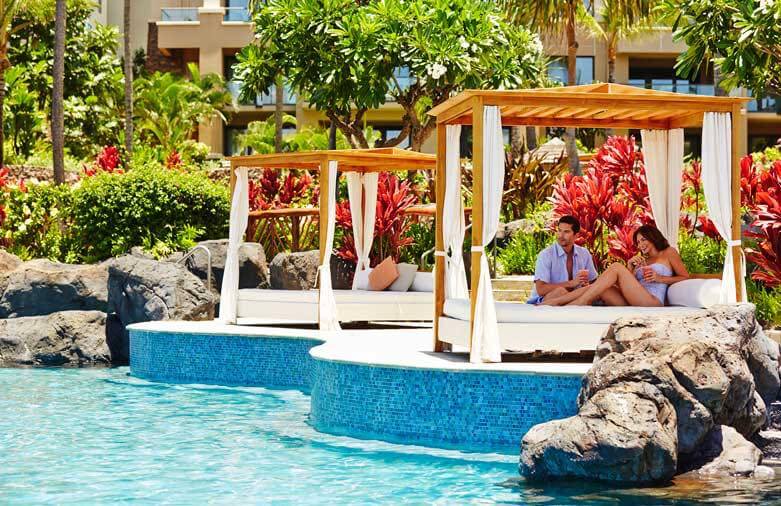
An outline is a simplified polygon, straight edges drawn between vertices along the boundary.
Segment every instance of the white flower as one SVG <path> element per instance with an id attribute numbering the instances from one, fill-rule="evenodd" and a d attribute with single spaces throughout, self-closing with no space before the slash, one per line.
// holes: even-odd
<path id="1" fill-rule="evenodd" d="M 543 50 L 543 46 L 541 41 L 538 35 L 535 34 L 532 38 L 532 46 L 533 50 L 537 55 L 542 54 Z"/>
<path id="2" fill-rule="evenodd" d="M 254 36 L 255 39 L 260 39 L 261 37 L 260 33 L 256 33 Z"/>
<path id="3" fill-rule="evenodd" d="M 472 46 L 472 50 L 473 52 L 477 52 L 478 51 L 478 47 L 477 45 L 473 43 Z"/>
<path id="4" fill-rule="evenodd" d="M 469 44 L 463 36 L 462 35 L 459 39 L 459 43 L 462 49 L 469 49 Z"/>

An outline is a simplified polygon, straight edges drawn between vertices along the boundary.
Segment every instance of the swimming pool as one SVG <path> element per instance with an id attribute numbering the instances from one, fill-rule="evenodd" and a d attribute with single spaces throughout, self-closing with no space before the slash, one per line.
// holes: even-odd
<path id="1" fill-rule="evenodd" d="M 495 454 L 463 453 L 319 434 L 308 425 L 309 397 L 298 391 L 151 383 L 128 376 L 128 369 L 51 369 L 0 369 L 0 504 L 52 503 L 70 504 L 130 502 L 162 504 L 216 503 L 221 504 L 271 503 L 280 504 L 384 504 L 538 503 L 561 504 L 608 501 L 613 504 L 628 491 L 609 491 L 603 485 L 563 484 L 541 488 L 525 484 L 517 478 L 517 457 Z M 666 498 L 630 492 L 631 503 L 662 504 Z"/>

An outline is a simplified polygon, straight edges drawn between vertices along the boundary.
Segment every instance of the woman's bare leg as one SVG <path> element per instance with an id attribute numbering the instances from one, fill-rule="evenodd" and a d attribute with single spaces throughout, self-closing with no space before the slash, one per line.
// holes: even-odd
<path id="1" fill-rule="evenodd" d="M 629 304 L 633 306 L 660 306 L 659 301 L 644 288 L 630 271 L 624 265 L 615 263 L 610 265 L 606 271 L 578 297 L 569 304 L 572 305 L 590 305 L 612 287 L 617 286 L 620 293 Z"/>
<path id="2" fill-rule="evenodd" d="M 624 297 L 618 287 L 614 286 L 607 289 L 601 294 L 600 299 L 604 302 L 606 306 L 625 306 L 629 305 L 628 301 Z"/>

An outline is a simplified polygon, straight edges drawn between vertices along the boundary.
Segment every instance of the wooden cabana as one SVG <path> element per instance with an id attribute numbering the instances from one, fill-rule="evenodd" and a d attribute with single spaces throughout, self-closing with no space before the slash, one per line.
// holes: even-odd
<path id="1" fill-rule="evenodd" d="M 321 306 L 320 299 L 328 298 L 327 304 L 335 305 L 330 284 L 330 269 L 328 265 L 333 245 L 337 172 L 362 176 L 359 178 L 348 178 L 348 186 L 351 196 L 351 211 L 353 215 L 356 249 L 367 243 L 358 254 L 359 262 L 357 270 L 361 269 L 362 262 L 368 269 L 368 250 L 373 239 L 374 209 L 378 173 L 391 171 L 432 170 L 436 168 L 436 155 L 424 154 L 395 148 L 374 149 L 332 150 L 282 153 L 231 157 L 230 184 L 232 199 L 229 255 L 235 254 L 226 260 L 226 271 L 221 300 L 220 320 L 229 323 L 236 323 L 238 299 L 238 247 L 244 235 L 248 218 L 247 171 L 251 169 L 304 169 L 319 172 L 320 203 L 319 210 L 320 289 L 317 295 L 317 305 Z M 320 308 L 317 321 L 323 326 L 323 318 L 329 318 L 328 328 L 339 327 L 335 322 L 336 312 L 334 306 L 333 310 Z M 373 180 L 373 189 L 369 187 L 368 178 Z M 356 230 L 355 221 L 361 222 Z M 362 181 L 365 175 L 367 182 Z"/>
<path id="2" fill-rule="evenodd" d="M 429 112 L 437 121 L 436 228 L 434 348 L 440 352 L 445 346 L 440 334 L 446 300 L 445 271 L 447 251 L 442 222 L 443 213 L 453 213 L 452 209 L 445 210 L 447 171 L 456 169 L 447 166 L 448 152 L 454 145 L 448 129 L 458 125 L 472 125 L 472 168 L 473 176 L 472 245 L 484 245 L 472 248 L 468 325 L 469 329 L 468 346 L 472 351 L 484 341 L 483 328 L 497 322 L 482 322 L 476 313 L 481 285 L 481 261 L 484 256 L 486 213 L 493 204 L 485 191 L 495 183 L 485 178 L 497 178 L 496 172 L 487 171 L 487 162 L 497 166 L 496 126 L 550 126 L 554 127 L 643 129 L 644 144 L 655 144 L 649 140 L 657 135 L 662 155 L 647 156 L 647 173 L 654 164 L 667 173 L 663 178 L 673 191 L 675 186 L 674 161 L 670 162 L 673 144 L 683 157 L 683 128 L 703 127 L 709 133 L 702 135 L 710 151 L 703 150 L 703 161 L 718 177 L 709 175 L 709 184 L 716 184 L 718 178 L 727 178 L 731 185 L 727 190 L 728 199 L 722 198 L 723 207 L 731 208 L 731 221 L 724 228 L 729 230 L 727 242 L 731 249 L 729 275 L 735 278 L 728 284 L 735 290 L 732 300 L 740 302 L 745 292 L 740 241 L 740 157 L 744 150 L 745 98 L 685 95 L 637 88 L 618 84 L 594 84 L 559 88 L 518 90 L 469 90 L 451 98 Z M 665 199 L 664 195 L 654 211 L 658 222 L 667 221 L 671 230 L 677 230 L 676 208 L 672 198 Z M 496 361 L 496 350 L 492 358 L 472 361 Z M 498 209 L 490 218 L 498 220 Z M 722 209 L 711 208 L 712 213 Z"/>

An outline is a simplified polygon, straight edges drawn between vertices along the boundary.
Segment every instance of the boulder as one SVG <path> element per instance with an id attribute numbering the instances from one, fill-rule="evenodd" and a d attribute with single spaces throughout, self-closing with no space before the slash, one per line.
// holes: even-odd
<path id="1" fill-rule="evenodd" d="M 0 272 L 4 272 L 13 271 L 22 264 L 22 261 L 16 256 L 8 252 L 4 249 L 0 249 Z"/>
<path id="2" fill-rule="evenodd" d="M 539 480 L 564 477 L 585 478 L 622 482 L 651 483 L 668 479 L 676 471 L 676 414 L 672 405 L 657 388 L 647 383 L 626 382 L 610 387 L 595 394 L 582 405 L 577 416 L 534 426 L 523 438 L 519 468 L 520 473 L 528 478 Z"/>
<path id="3" fill-rule="evenodd" d="M 106 314 L 98 311 L 61 311 L 42 316 L 32 316 L 0 320 L 0 366 L 37 365 L 54 366 L 65 365 L 80 365 L 110 364 L 112 358 L 106 340 L 105 326 Z"/>
<path id="4" fill-rule="evenodd" d="M 23 263 L 12 271 L 0 274 L 0 318 L 9 318 L 45 315 L 60 311 L 79 310 L 86 311 L 93 310 L 105 312 L 107 305 L 107 288 L 108 272 L 106 264 L 82 265 L 62 264 L 43 259 L 39 259 Z"/>
<path id="5" fill-rule="evenodd" d="M 270 276 L 271 288 L 275 289 L 298 290 L 308 290 L 314 288 L 316 284 L 319 261 L 319 253 L 316 249 L 311 251 L 290 253 L 279 253 L 275 256 L 270 265 Z"/>
<path id="6" fill-rule="evenodd" d="M 696 451 L 688 456 L 681 464 L 683 470 L 696 469 L 695 473 L 700 476 L 717 477 L 752 476 L 762 460 L 762 453 L 754 444 L 748 441 L 734 429 L 728 426 L 718 425 L 711 430 Z"/>
<path id="7" fill-rule="evenodd" d="M 675 439 L 672 460 L 680 463 L 701 462 L 702 445 L 724 432 L 723 425 L 745 439 L 754 435 L 767 421 L 766 399 L 778 394 L 778 348 L 770 343 L 755 320 L 753 305 L 715 307 L 709 310 L 694 311 L 683 316 L 672 312 L 651 317 L 623 318 L 612 324 L 599 345 L 594 364 L 584 378 L 578 401 L 579 413 L 565 423 L 557 422 L 535 427 L 522 440 L 520 473 L 533 478 L 544 475 L 550 477 L 574 476 L 615 481 L 647 482 L 670 480 L 675 472 L 675 466 L 662 466 L 660 473 L 650 474 L 638 462 L 642 447 L 657 448 L 656 443 L 648 438 L 661 433 L 649 415 L 640 416 L 642 403 L 638 398 L 638 385 L 651 388 L 664 398 L 674 412 Z M 588 461 L 599 461 L 599 466 L 581 466 L 577 472 L 570 469 L 574 464 L 551 464 L 543 462 L 551 454 L 579 463 L 588 450 Z M 617 418 L 615 411 L 636 413 L 627 419 Z M 560 452 L 560 448 L 573 448 L 578 451 L 570 454 Z M 616 440 L 622 452 L 602 451 L 616 447 Z M 655 400 L 660 414 L 663 404 Z M 614 472 L 613 468 L 622 468 L 624 472 Z M 740 471 L 749 466 L 740 463 Z"/>
<path id="8" fill-rule="evenodd" d="M 752 438 L 751 442 L 757 446 L 762 453 L 764 459 L 772 459 L 777 461 L 781 459 L 781 431 L 774 429 L 766 429 L 760 431 Z"/>
<path id="9" fill-rule="evenodd" d="M 108 338 L 119 357 L 126 360 L 128 335 L 126 327 L 133 323 L 162 320 L 209 320 L 214 318 L 214 297 L 197 276 L 191 273 L 182 265 L 140 258 L 130 255 L 125 255 L 110 262 L 108 284 L 108 308 L 111 318 L 117 317 L 109 326 Z"/>
<path id="10" fill-rule="evenodd" d="M 248 242 L 242 244 L 239 250 L 239 288 L 254 288 L 267 287 L 269 283 L 268 267 L 263 247 L 257 243 Z M 197 244 L 203 246 L 211 252 L 212 289 L 219 293 L 221 289 L 227 251 L 228 239 L 204 241 Z M 206 253 L 198 248 L 185 263 L 188 269 L 206 283 L 208 267 L 208 258 Z"/>

